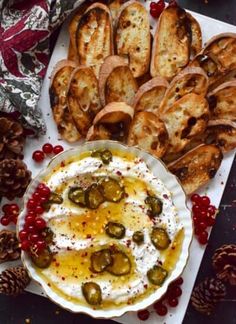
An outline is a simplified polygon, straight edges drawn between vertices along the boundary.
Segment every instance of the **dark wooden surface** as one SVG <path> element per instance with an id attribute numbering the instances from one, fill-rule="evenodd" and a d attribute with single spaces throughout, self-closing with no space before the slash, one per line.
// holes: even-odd
<path id="1" fill-rule="evenodd" d="M 26 293 L 22 295 L 14 298 L 0 295 L 0 324 L 20 324 L 27 323 L 28 318 L 31 324 L 66 324 L 111 324 L 115 322 L 102 320 L 95 320 L 83 315 L 75 315 L 60 308 L 47 299 L 30 293 Z M 236 243 L 236 160 L 235 158 L 220 206 L 220 210 L 215 227 L 214 227 L 196 280 L 196 284 L 203 280 L 207 276 L 212 276 L 211 258 L 215 249 L 223 244 L 232 243 Z M 180 5 L 186 8 L 217 19 L 236 25 L 236 0 L 208 0 L 208 5 L 202 0 L 179 0 Z M 198 313 L 189 305 L 184 319 L 183 324 L 219 324 L 225 323 L 230 324 L 236 324 L 236 303 L 232 301 L 222 302 L 217 308 L 215 313 L 211 317 L 206 317 Z M 228 290 L 227 299 L 236 299 L 236 288 Z"/>

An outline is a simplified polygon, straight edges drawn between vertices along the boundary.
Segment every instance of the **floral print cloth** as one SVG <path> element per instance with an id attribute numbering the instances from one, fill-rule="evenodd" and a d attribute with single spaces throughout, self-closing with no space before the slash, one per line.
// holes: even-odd
<path id="1" fill-rule="evenodd" d="M 39 108 L 37 105 L 39 98 L 41 89 L 42 81 L 45 75 L 49 59 L 49 38 L 51 34 L 65 19 L 83 0 L 8 0 L 0 0 L 0 111 L 6 113 L 19 112 L 22 123 L 27 128 L 32 128 L 36 134 L 44 134 L 46 130 L 46 126 Z"/>

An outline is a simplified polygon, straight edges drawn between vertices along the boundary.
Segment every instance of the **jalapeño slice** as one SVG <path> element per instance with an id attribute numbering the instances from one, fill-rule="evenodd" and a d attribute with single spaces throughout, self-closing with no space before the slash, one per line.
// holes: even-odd
<path id="1" fill-rule="evenodd" d="M 93 282 L 87 282 L 82 284 L 82 292 L 88 304 L 93 305 L 97 305 L 101 304 L 102 300 L 102 294 L 100 286 L 97 283 Z"/>
<path id="2" fill-rule="evenodd" d="M 148 279 L 152 284 L 156 285 L 161 286 L 165 280 L 168 274 L 167 270 L 159 266 L 155 265 L 149 271 L 148 269 L 147 275 Z"/>
<path id="3" fill-rule="evenodd" d="M 121 186 L 120 185 L 118 181 L 110 177 L 106 177 L 108 178 L 103 178 L 100 183 L 101 187 L 101 191 L 105 199 L 106 200 L 112 202 L 118 202 L 124 197 L 125 191 L 124 193 L 124 188 Z"/>

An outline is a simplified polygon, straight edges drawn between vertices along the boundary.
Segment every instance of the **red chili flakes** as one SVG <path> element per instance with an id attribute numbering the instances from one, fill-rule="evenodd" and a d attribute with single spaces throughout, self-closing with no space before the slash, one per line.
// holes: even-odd
<path id="1" fill-rule="evenodd" d="M 58 263 L 57 261 L 55 264 L 56 267 L 59 267 L 60 265 L 59 261 Z"/>
<path id="2" fill-rule="evenodd" d="M 168 199 L 168 195 L 167 194 L 163 194 L 163 198 L 166 199 Z"/>
<path id="3" fill-rule="evenodd" d="M 50 287 L 51 287 L 51 284 L 50 283 L 46 284 Z"/>
<path id="4" fill-rule="evenodd" d="M 63 160 L 60 165 L 61 167 L 65 167 L 65 164 Z"/>
<path id="5" fill-rule="evenodd" d="M 148 285 L 146 284 L 144 284 L 144 288 L 147 289 L 148 287 Z"/>
<path id="6" fill-rule="evenodd" d="M 116 174 L 119 176 L 122 176 L 122 174 L 119 170 L 117 172 L 116 170 Z"/>
<path id="7" fill-rule="evenodd" d="M 84 220 L 82 223 L 82 226 L 85 226 L 86 224 L 86 222 Z"/>
<path id="8" fill-rule="evenodd" d="M 126 242 L 126 246 L 129 247 L 130 247 L 131 243 L 131 240 L 127 240 Z"/>
<path id="9" fill-rule="evenodd" d="M 81 257 L 85 257 L 89 254 L 86 252 L 85 252 L 81 254 Z"/>
<path id="10" fill-rule="evenodd" d="M 65 277 L 61 277 L 61 278 L 64 282 L 65 278 Z"/>
<path id="11" fill-rule="evenodd" d="M 91 234 L 87 234 L 86 237 L 87 239 L 91 239 L 92 235 L 91 237 Z"/>

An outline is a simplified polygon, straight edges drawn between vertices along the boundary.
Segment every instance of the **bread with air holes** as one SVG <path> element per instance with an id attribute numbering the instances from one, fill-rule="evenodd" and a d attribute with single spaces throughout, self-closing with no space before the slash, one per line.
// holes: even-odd
<path id="1" fill-rule="evenodd" d="M 168 133 L 166 129 L 165 124 L 152 112 L 143 111 L 135 114 L 129 130 L 128 141 L 127 140 L 128 145 L 133 146 L 137 146 L 154 155 L 157 157 L 162 157 L 167 149 L 169 141 L 168 137 Z"/>
<path id="2" fill-rule="evenodd" d="M 231 81 L 222 84 L 218 87 L 208 94 L 208 99 L 211 111 L 211 119 L 227 119 L 232 121 L 236 121 L 236 81 Z"/>
<path id="3" fill-rule="evenodd" d="M 217 146 L 213 145 L 201 145 L 188 152 L 177 160 L 173 162 L 167 166 L 170 172 L 176 175 L 179 179 L 186 193 L 186 194 L 190 195 L 204 185 L 210 180 L 214 177 L 221 164 L 223 157 L 221 150 Z"/>
<path id="4" fill-rule="evenodd" d="M 115 26 L 115 39 L 116 51 L 118 55 L 128 58 L 129 62 L 129 66 L 135 78 L 139 77 L 146 73 L 149 69 L 151 46 L 151 41 L 149 20 L 148 13 L 143 5 L 137 1 L 132 0 L 122 5 L 120 9 Z"/>
<path id="5" fill-rule="evenodd" d="M 207 100 L 203 96 L 192 93 L 184 96 L 173 104 L 162 116 L 161 118 L 164 122 L 168 131 L 170 142 L 170 144 L 167 150 L 167 153 L 177 153 L 183 150 L 185 146 L 189 143 L 192 138 L 197 135 L 203 133 L 206 128 L 209 118 L 209 109 Z"/>
<path id="6" fill-rule="evenodd" d="M 72 72 L 76 68 L 76 64 L 72 61 L 66 60 L 60 60 L 56 65 L 53 70 L 51 77 L 49 92 L 50 96 L 50 102 L 53 115 L 59 133 L 63 139 L 69 142 L 74 142 L 80 139 L 81 135 L 76 128 L 73 120 L 69 111 L 67 103 L 67 91 L 68 85 Z"/>
<path id="7" fill-rule="evenodd" d="M 101 106 L 98 90 L 98 82 L 92 68 L 81 66 L 76 68 L 72 74 L 68 88 L 67 98 L 68 106 L 75 124 L 80 133 L 84 136 L 86 136 L 88 130 L 92 123 L 94 116 L 99 112 L 102 107 Z"/>
<path id="8" fill-rule="evenodd" d="M 126 102 L 127 104 L 131 104 L 133 100 L 134 96 L 138 89 L 137 83 L 129 67 L 126 59 L 116 55 L 106 57 L 101 67 L 99 75 L 99 92 L 101 100 L 103 106 L 111 102 Z"/>
<path id="9" fill-rule="evenodd" d="M 106 5 L 99 3 L 94 3 L 88 8 L 82 16 L 77 27 L 77 36 L 76 40 L 79 64 L 87 66 L 92 67 L 97 77 L 99 73 L 100 67 L 106 57 L 113 54 L 113 31 L 111 14 L 109 9 Z"/>
<path id="10" fill-rule="evenodd" d="M 162 100 L 169 85 L 167 81 L 161 77 L 155 77 L 142 85 L 138 90 L 134 98 L 132 105 L 134 108 L 136 112 L 143 111 L 149 111 L 155 113 L 159 110 L 159 107 Z"/>
<path id="11" fill-rule="evenodd" d="M 170 80 L 176 75 L 188 64 L 190 59 L 191 37 L 190 23 L 187 17 L 187 14 L 184 9 L 181 8 L 177 5 L 171 5 L 164 10 L 160 16 L 157 27 L 155 32 L 152 50 L 151 67 L 151 75 L 154 77 L 159 75 L 169 80 Z"/>
<path id="12" fill-rule="evenodd" d="M 199 94 L 204 96 L 206 94 L 208 87 L 208 78 L 203 69 L 196 67 L 187 67 L 178 74 L 171 82 L 160 105 L 159 111 L 160 115 L 170 108 L 176 101 L 180 99 L 185 95 L 191 93 Z"/>

